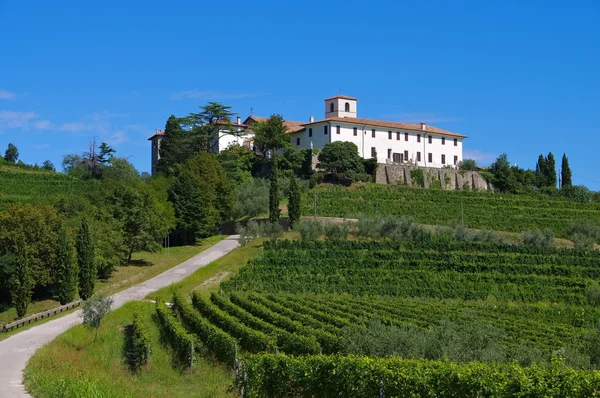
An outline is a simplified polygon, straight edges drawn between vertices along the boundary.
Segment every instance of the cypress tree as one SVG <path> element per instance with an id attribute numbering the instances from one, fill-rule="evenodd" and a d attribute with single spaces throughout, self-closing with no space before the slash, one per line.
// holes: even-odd
<path id="1" fill-rule="evenodd" d="M 572 176 L 570 168 L 566 154 L 563 154 L 561 166 L 561 188 L 564 187 L 568 187 L 572 186 Z"/>
<path id="2" fill-rule="evenodd" d="M 546 176 L 547 186 L 551 187 L 556 188 L 557 184 L 557 178 L 556 163 L 553 155 L 551 151 L 547 156 L 546 161 Z"/>
<path id="3" fill-rule="evenodd" d="M 270 186 L 269 209 L 269 222 L 273 224 L 275 223 L 279 223 L 280 211 L 279 204 L 280 206 L 280 200 L 278 178 L 278 173 L 276 164 L 274 163 L 272 166 L 270 180 Z"/>
<path id="4" fill-rule="evenodd" d="M 96 276 L 97 273 L 94 258 L 94 248 L 93 243 L 87 222 L 83 220 L 77 236 L 76 246 L 77 256 L 77 262 L 79 270 L 79 295 L 81 299 L 86 300 L 93 294 Z"/>
<path id="5" fill-rule="evenodd" d="M 548 185 L 547 178 L 547 167 L 546 160 L 542 154 L 539 154 L 538 161 L 537 160 L 535 173 L 536 177 L 536 185 L 539 189 Z"/>
<path id="6" fill-rule="evenodd" d="M 15 271 L 11 281 L 11 285 L 10 292 L 13 304 L 19 318 L 25 316 L 29 304 L 31 300 L 34 281 L 32 274 L 27 255 L 27 247 L 24 241 L 25 237 L 18 237 L 16 243 L 16 247 L 14 259 L 14 266 Z"/>
<path id="7" fill-rule="evenodd" d="M 70 238 L 66 229 L 62 228 L 58 236 L 56 248 L 56 275 L 55 294 L 58 300 L 61 304 L 65 304 L 74 300 L 78 290 L 78 271 L 77 256 L 75 248 Z"/>
<path id="8" fill-rule="evenodd" d="M 296 177 L 292 176 L 291 178 L 288 196 L 288 213 L 290 225 L 293 229 L 300 218 L 301 212 L 301 195 L 299 186 Z"/>
<path id="9" fill-rule="evenodd" d="M 161 141 L 159 153 L 161 155 L 157 165 L 157 172 L 170 174 L 174 165 L 180 163 L 184 163 L 188 158 L 190 154 L 190 146 L 188 134 L 182 129 L 178 118 L 173 115 L 171 115 L 168 119 L 165 126 L 164 135 Z"/>

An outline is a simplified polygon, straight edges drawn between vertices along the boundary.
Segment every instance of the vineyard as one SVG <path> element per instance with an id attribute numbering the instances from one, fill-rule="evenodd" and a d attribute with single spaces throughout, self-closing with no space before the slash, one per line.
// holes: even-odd
<path id="1" fill-rule="evenodd" d="M 235 277 L 223 284 L 223 289 L 237 291 L 304 293 L 345 293 L 362 296 L 367 295 L 473 300 L 495 299 L 534 303 L 540 301 L 584 305 L 588 300 L 588 293 L 600 275 L 600 253 L 596 251 L 585 252 L 566 249 L 543 249 L 507 244 L 484 244 L 453 242 L 366 242 L 346 241 L 340 242 L 322 241 L 310 242 L 282 241 L 266 245 L 263 256 L 253 260 Z"/>
<path id="2" fill-rule="evenodd" d="M 385 215 L 402 216 L 413 216 L 418 223 L 436 225 L 442 225 L 459 220 L 464 216 L 464 226 L 471 228 L 485 228 L 502 231 L 519 232 L 532 229 L 551 229 L 559 236 L 564 236 L 570 221 L 587 220 L 600 224 L 600 202 L 584 203 L 564 200 L 543 195 L 518 195 L 490 192 L 450 191 L 381 185 L 366 185 L 352 189 L 348 189 L 337 186 L 317 188 L 305 194 L 302 211 L 303 215 L 315 215 L 315 194 L 316 196 L 316 212 L 318 216 L 339 217 L 356 217 L 360 215 L 373 216 Z"/>
<path id="3" fill-rule="evenodd" d="M 51 199 L 58 196 L 75 194 L 81 192 L 86 189 L 87 184 L 78 179 L 59 173 L 40 171 L 32 171 L 3 166 L 0 170 L 0 210 L 4 203 L 18 202 L 25 203 L 36 202 Z"/>
<path id="4" fill-rule="evenodd" d="M 437 396 L 441 387 L 461 396 L 511 396 L 516 393 L 539 394 L 552 386 L 556 389 L 556 396 L 564 396 L 570 391 L 578 391 L 574 396 L 584 396 L 600 387 L 600 378 L 597 373 L 578 370 L 559 359 L 551 359 L 551 353 L 558 349 L 578 344 L 586 330 L 600 314 L 594 310 L 586 317 L 575 309 L 557 305 L 503 305 L 483 306 L 477 302 L 442 301 L 429 299 L 363 298 L 334 295 L 308 295 L 241 293 L 231 292 L 227 295 L 213 294 L 209 299 L 193 293 L 192 304 L 176 293 L 172 302 L 176 317 L 170 315 L 162 303 L 156 306 L 161 326 L 182 363 L 189 363 L 195 340 L 206 346 L 219 362 L 237 366 L 237 350 L 244 352 L 242 359 L 246 373 L 243 379 L 238 377 L 238 387 L 251 396 L 286 396 L 295 390 L 294 396 L 338 396 L 335 392 L 347 391 L 348 396 L 371 396 L 379 390 L 386 396 Z M 510 355 L 501 362 L 480 363 L 448 361 L 434 355 L 424 357 L 396 356 L 388 359 L 348 355 L 346 331 L 352 328 L 366 328 L 375 317 L 388 326 L 400 327 L 413 324 L 420 330 L 427 330 L 444 318 L 450 318 L 459 325 L 466 326 L 478 322 L 505 328 L 506 334 L 502 344 Z M 539 349 L 548 359 L 541 364 L 522 366 L 521 350 Z M 318 386 L 326 386 L 327 392 L 317 393 Z M 346 390 L 353 384 L 357 390 Z"/>

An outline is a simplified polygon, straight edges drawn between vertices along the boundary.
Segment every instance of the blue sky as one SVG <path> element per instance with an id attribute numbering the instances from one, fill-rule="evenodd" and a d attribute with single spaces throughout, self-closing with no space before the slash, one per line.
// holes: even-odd
<path id="1" fill-rule="evenodd" d="M 11 142 L 18 146 L 23 161 L 41 163 L 48 158 L 59 167 L 63 154 L 83 152 L 92 137 L 115 146 L 118 155 L 128 157 L 141 172 L 150 170 L 150 144 L 146 139 L 172 115 L 184 116 L 211 100 L 230 105 L 244 119 L 253 107 L 255 115 L 282 114 L 287 119 L 304 121 L 324 114 L 323 98 L 341 93 L 358 97 L 358 114 L 362 117 L 409 122 L 424 122 L 469 136 L 465 143 L 465 157 L 474 157 L 482 164 L 488 164 L 503 151 L 519 166 L 533 168 L 538 155 L 552 151 L 558 159 L 567 152 L 576 182 L 600 191 L 600 175 L 596 174 L 600 131 L 600 0 L 546 1 L 326 1 L 279 2 L 241 1 L 213 2 L 181 1 L 55 1 L 0 0 L 0 152 Z"/>

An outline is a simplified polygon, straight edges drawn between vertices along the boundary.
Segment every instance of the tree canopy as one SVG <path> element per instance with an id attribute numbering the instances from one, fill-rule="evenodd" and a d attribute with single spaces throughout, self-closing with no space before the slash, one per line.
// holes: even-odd
<path id="1" fill-rule="evenodd" d="M 254 139 L 254 145 L 264 157 L 274 157 L 277 150 L 285 148 L 289 146 L 289 136 L 286 134 L 288 130 L 281 115 L 277 114 L 273 114 L 266 120 L 257 122 L 251 126 L 255 134 Z"/>
<path id="2" fill-rule="evenodd" d="M 328 174 L 330 174 L 335 178 L 339 180 L 349 178 L 352 180 L 358 175 L 364 173 L 364 168 L 362 160 L 358 152 L 358 147 L 353 142 L 339 141 L 324 145 L 323 149 L 318 156 L 319 163 L 316 167 L 323 170 Z"/>
<path id="3" fill-rule="evenodd" d="M 19 157 L 19 153 L 17 148 L 14 144 L 10 143 L 9 143 L 4 155 L 4 160 L 10 163 L 16 163 Z"/>
<path id="4" fill-rule="evenodd" d="M 226 172 L 217 160 L 215 155 L 204 152 L 199 152 L 191 157 L 186 163 L 177 167 L 174 180 L 169 192 L 169 199 L 173 203 L 177 220 L 176 232 L 184 243 L 194 243 L 196 238 L 207 236 L 214 232 L 217 225 L 229 219 L 235 205 L 233 186 L 228 178 Z"/>

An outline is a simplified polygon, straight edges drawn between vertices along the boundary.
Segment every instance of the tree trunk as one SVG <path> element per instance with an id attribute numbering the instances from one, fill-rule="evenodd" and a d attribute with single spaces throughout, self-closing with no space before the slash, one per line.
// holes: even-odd
<path id="1" fill-rule="evenodd" d="M 128 257 L 126 265 L 129 265 L 131 261 L 132 257 L 133 250 L 133 246 L 131 246 L 129 252 Z"/>

